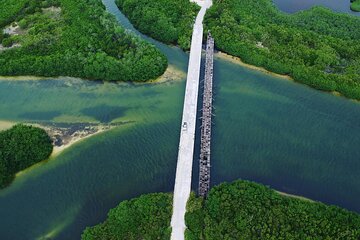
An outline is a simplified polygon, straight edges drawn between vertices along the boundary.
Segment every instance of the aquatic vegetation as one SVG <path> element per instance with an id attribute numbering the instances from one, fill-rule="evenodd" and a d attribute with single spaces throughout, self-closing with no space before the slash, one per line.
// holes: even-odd
<path id="1" fill-rule="evenodd" d="M 48 158 L 52 152 L 53 148 L 50 138 L 44 130 L 36 127 L 19 124 L 11 128 L 11 129 L 0 132 L 0 188 L 7 186 L 12 180 L 17 172 L 27 168 L 36 163 Z"/>
<path id="2" fill-rule="evenodd" d="M 2 44 L 0 48 L 0 75 L 68 76 L 92 79 L 129 81 L 144 81 L 156 78 L 166 70 L 167 64 L 167 59 L 161 52 L 152 45 L 127 31 L 117 23 L 114 17 L 105 11 L 105 7 L 100 0 L 82 0 L 78 1 L 62 0 L 31 1 L 3 0 L 0 6 L 9 11 L 0 11 L 0 37 Z M 7 49 L 1 49 L 3 47 L 10 47 Z"/>

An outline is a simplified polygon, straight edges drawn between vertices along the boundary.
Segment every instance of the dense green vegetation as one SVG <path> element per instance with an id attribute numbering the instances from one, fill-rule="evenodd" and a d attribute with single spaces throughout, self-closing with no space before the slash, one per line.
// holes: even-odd
<path id="1" fill-rule="evenodd" d="M 217 48 L 232 55 L 240 57 L 244 62 L 265 68 L 273 72 L 289 75 L 298 81 L 309 85 L 315 88 L 328 91 L 337 91 L 350 98 L 360 99 L 360 18 L 344 14 L 338 14 L 321 7 L 315 7 L 310 10 L 291 15 L 280 12 L 273 4 L 271 0 L 214 0 L 214 4 L 205 17 L 205 24 L 215 38 L 215 43 Z"/>
<path id="2" fill-rule="evenodd" d="M 170 239 L 170 235 L 171 231 L 170 226 L 170 222 L 172 210 L 172 194 L 159 193 L 157 194 L 148 194 L 132 200 L 123 202 L 109 212 L 107 220 L 103 223 L 94 227 L 87 228 L 82 235 L 82 240 L 116 240 L 161 239 Z"/>
<path id="3" fill-rule="evenodd" d="M 188 212 L 186 215 L 186 221 L 188 228 L 186 235 L 186 240 L 205 239 L 211 240 L 224 239 L 235 239 L 239 240 L 264 239 L 288 240 L 295 239 L 338 239 L 357 240 L 360 236 L 360 216 L 356 214 L 334 206 L 330 206 L 317 202 L 312 202 L 291 197 L 284 196 L 262 185 L 246 181 L 236 181 L 230 184 L 226 183 L 215 187 L 210 191 L 207 201 L 193 197 L 189 200 L 188 207 Z"/>
<path id="4" fill-rule="evenodd" d="M 114 17 L 106 12 L 101 0 L 81 0 L 77 1 L 69 0 L 2 0 L 0 4 L 0 41 L 4 47 L 17 46 L 0 52 L 0 75 L 72 76 L 93 79 L 132 81 L 143 81 L 155 78 L 162 74 L 167 66 L 166 57 L 152 45 L 137 37 L 118 25 Z M 9 24 L 17 28 L 18 34 L 4 33 L 3 30 L 9 29 Z"/>
<path id="5" fill-rule="evenodd" d="M 351 0 L 351 10 L 358 12 L 360 12 L 360 0 Z"/>
<path id="6" fill-rule="evenodd" d="M 265 68 L 273 72 L 289 75 L 297 81 L 304 83 L 318 89 L 328 91 L 337 91 L 350 98 L 360 99 L 360 18 L 344 14 L 339 14 L 325 8 L 317 7 L 291 15 L 283 13 L 276 8 L 271 0 L 214 0 L 213 5 L 208 11 L 205 18 L 205 28 L 211 30 L 217 48 L 222 51 L 234 56 L 240 57 L 244 62 Z M 188 0 L 142 0 L 138 1 L 132 0 L 117 0 L 117 4 L 132 22 L 140 31 L 166 43 L 178 43 L 184 50 L 189 48 L 191 32 L 193 20 L 197 10 Z"/>
<path id="7" fill-rule="evenodd" d="M 196 240 L 205 239 L 209 240 L 230 239 L 244 240 L 259 239 L 265 240 L 270 239 L 282 240 L 301 239 L 338 239 L 357 240 L 360 236 L 360 215 L 337 207 L 291 197 L 284 196 L 262 185 L 246 181 L 236 181 L 230 184 L 226 183 L 212 188 L 207 199 L 197 198 L 192 194 L 187 206 L 186 222 L 188 228 L 185 233 L 187 240 Z M 170 233 L 171 206 L 172 194 L 154 194 L 144 195 L 137 199 L 123 202 L 109 213 L 108 219 L 102 224 L 86 229 L 82 236 L 82 240 L 149 239 L 169 239 Z"/>
<path id="8" fill-rule="evenodd" d="M 194 3 L 192 3 L 188 0 L 154 0 L 150 1 L 146 0 L 116 0 L 116 3 L 122 11 L 130 20 L 139 31 L 155 39 L 168 44 L 178 44 L 181 48 L 186 50 L 190 48 L 190 44 L 192 32 L 192 27 L 199 7 Z"/>
<path id="9" fill-rule="evenodd" d="M 0 1 L 0 10 L 1 8 L 0 17 L 0 26 L 4 26 L 14 21 L 16 17 L 17 14 L 23 9 L 24 9 L 25 4 L 29 1 L 25 0 L 23 0 L 13 1 L 1 0 L 3 1 Z M 2 33 L 1 31 L 0 34 Z M 1 40 L 0 42 L 1 44 Z"/>
<path id="10" fill-rule="evenodd" d="M 53 147 L 50 138 L 44 130 L 36 127 L 18 124 L 8 130 L 2 131 L 0 133 L 0 188 L 6 187 L 12 180 L 17 172 L 27 168 L 32 165 L 48 158 L 52 152 Z"/>

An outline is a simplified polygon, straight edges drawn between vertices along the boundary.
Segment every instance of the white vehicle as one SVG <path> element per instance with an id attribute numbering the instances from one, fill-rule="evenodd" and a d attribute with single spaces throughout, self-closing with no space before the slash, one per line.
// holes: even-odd
<path id="1" fill-rule="evenodd" d="M 182 129 L 183 131 L 187 131 L 187 122 L 184 122 L 182 125 Z"/>

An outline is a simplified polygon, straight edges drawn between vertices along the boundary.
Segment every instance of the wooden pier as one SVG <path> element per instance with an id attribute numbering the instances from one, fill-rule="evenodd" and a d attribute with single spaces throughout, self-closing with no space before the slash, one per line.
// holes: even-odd
<path id="1" fill-rule="evenodd" d="M 208 34 L 206 48 L 205 74 L 204 79 L 203 104 L 202 103 L 201 134 L 200 154 L 199 167 L 199 185 L 198 194 L 202 197 L 206 197 L 210 188 L 210 172 L 211 164 L 210 160 L 211 140 L 212 113 L 213 85 L 213 64 L 214 44 L 214 40 L 209 32 Z"/>

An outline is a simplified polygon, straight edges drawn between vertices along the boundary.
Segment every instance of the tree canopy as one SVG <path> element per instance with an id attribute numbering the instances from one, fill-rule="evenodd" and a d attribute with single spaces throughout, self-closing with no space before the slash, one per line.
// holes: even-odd
<path id="1" fill-rule="evenodd" d="M 315 7 L 309 10 L 299 12 L 295 14 L 286 14 L 279 11 L 270 0 L 214 0 L 214 4 L 207 13 L 205 19 L 206 28 L 210 30 L 215 40 L 216 48 L 231 55 L 237 56 L 247 63 L 263 67 L 273 72 L 289 75 L 297 81 L 307 84 L 315 88 L 328 91 L 337 91 L 350 98 L 360 99 L 360 27 L 360 18 L 344 14 L 335 13 L 328 9 L 321 7 Z"/>
<path id="2" fill-rule="evenodd" d="M 352 11 L 360 12 L 360 0 L 351 0 L 351 7 L 350 7 Z"/>
<path id="3" fill-rule="evenodd" d="M 322 7 L 317 7 L 294 14 L 286 14 L 277 9 L 271 0 L 214 0 L 213 5 L 207 12 L 204 22 L 205 30 L 210 30 L 215 40 L 216 48 L 231 55 L 239 57 L 246 63 L 262 67 L 270 71 L 291 76 L 296 80 L 317 89 L 328 91 L 337 91 L 349 98 L 360 99 L 360 18 L 346 14 L 340 14 Z M 116 0 L 117 4 L 123 12 L 140 31 L 158 40 L 168 44 L 178 44 L 184 49 L 189 49 L 192 27 L 198 8 L 188 0 Z M 352 5 L 353 7 L 360 0 L 355 0 Z"/>
<path id="4" fill-rule="evenodd" d="M 338 239 L 357 240 L 360 236 L 360 215 L 335 206 L 331 206 L 321 203 L 282 195 L 265 186 L 247 181 L 239 180 L 232 183 L 223 183 L 211 189 L 207 199 L 198 198 L 192 193 L 187 205 L 187 212 L 185 217 L 187 228 L 185 235 L 187 240 L 211 240 L 228 239 L 245 240 L 260 239 L 264 240 L 319 239 Z M 142 196 L 132 200 L 123 202 L 109 212 L 108 217 L 105 222 L 93 227 L 87 227 L 82 236 L 82 240 L 153 239 L 170 239 L 170 223 L 172 211 L 172 194 L 156 193 Z"/>
<path id="5" fill-rule="evenodd" d="M 226 239 L 248 240 L 257 239 L 267 240 L 318 239 L 338 239 L 357 240 L 360 236 L 360 215 L 340 208 L 335 206 L 331 206 L 320 203 L 282 195 L 265 186 L 251 182 L 238 180 L 232 183 L 224 183 L 211 189 L 207 199 L 204 202 L 202 199 L 193 197 L 188 201 L 188 211 L 186 215 L 186 222 L 188 229 L 186 233 L 186 240 L 195 240 L 205 239 L 209 240 Z"/>
<path id="6" fill-rule="evenodd" d="M 0 75 L 10 76 L 15 75 L 60 76 L 67 76 L 105 80 L 140 81 L 144 81 L 158 77 L 164 72 L 167 66 L 167 59 L 158 49 L 126 30 L 117 23 L 115 17 L 106 12 L 101 0 L 13 0 L 2 0 L 0 4 L 1 9 L 0 16 L 0 39 L 4 47 L 17 46 L 10 49 L 0 50 Z M 3 32 L 8 24 L 19 26 L 20 34 L 9 34 Z"/>
<path id="7" fill-rule="evenodd" d="M 86 229 L 82 235 L 82 240 L 131 240 L 146 239 L 150 240 L 155 239 L 170 239 L 170 222 L 172 210 L 172 194 L 158 193 L 145 195 L 138 198 L 122 202 L 115 208 L 110 211 L 105 222 L 95 226 L 86 228 Z"/>
<path id="8" fill-rule="evenodd" d="M 168 44 L 178 44 L 181 48 L 186 50 L 190 48 L 193 24 L 199 7 L 194 3 L 192 3 L 188 0 L 116 0 L 116 3 L 122 11 L 130 20 L 139 31 L 155 39 Z"/>
<path id="9" fill-rule="evenodd" d="M 0 133 L 0 188 L 6 187 L 12 180 L 17 172 L 27 168 L 32 165 L 48 158 L 52 152 L 53 146 L 50 138 L 44 130 L 36 127 L 19 124 L 8 130 L 2 131 Z"/>

